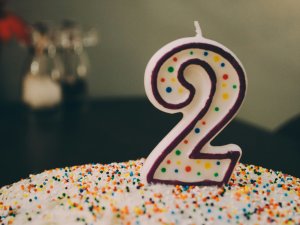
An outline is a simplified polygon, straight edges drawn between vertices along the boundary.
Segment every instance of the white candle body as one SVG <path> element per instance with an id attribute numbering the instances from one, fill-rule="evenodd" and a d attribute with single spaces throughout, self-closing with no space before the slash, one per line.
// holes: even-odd
<path id="1" fill-rule="evenodd" d="M 162 111 L 169 113 L 183 113 L 183 118 L 162 140 L 149 155 L 144 165 L 142 172 L 142 177 L 145 182 L 154 182 L 178 184 L 215 184 L 224 183 L 226 179 L 228 180 L 227 168 L 232 168 L 232 160 L 226 158 L 222 159 L 222 165 L 215 170 L 219 173 L 213 172 L 205 172 L 204 168 L 197 172 L 196 169 L 200 167 L 197 160 L 191 157 L 192 151 L 194 151 L 198 143 L 208 135 L 217 126 L 223 122 L 221 120 L 233 111 L 227 121 L 201 149 L 201 153 L 214 154 L 229 154 L 234 151 L 240 158 L 241 150 L 237 145 L 232 144 L 215 147 L 210 145 L 210 141 L 225 127 L 236 114 L 240 105 L 234 110 L 232 110 L 241 93 L 243 98 L 245 94 L 246 83 L 247 83 L 243 67 L 238 58 L 229 49 L 217 42 L 204 38 L 199 34 L 198 36 L 179 39 L 172 42 L 166 45 L 157 51 L 150 60 L 146 67 L 144 83 L 147 96 L 153 105 Z M 205 61 L 213 70 L 216 75 L 216 91 L 213 96 L 211 109 L 216 102 L 219 108 L 224 110 L 218 114 L 215 114 L 209 109 L 203 117 L 208 125 L 201 127 L 201 133 L 198 124 L 194 123 L 194 118 L 198 116 L 200 111 L 204 108 L 207 103 L 212 85 L 205 70 L 199 66 L 190 65 L 183 71 L 184 79 L 195 87 L 195 95 L 189 104 L 184 107 L 174 108 L 170 108 L 158 101 L 159 95 L 166 104 L 175 105 L 185 101 L 189 98 L 189 90 L 183 85 L 182 80 L 178 82 L 180 67 L 188 61 L 195 59 L 201 61 Z M 225 74 L 224 68 L 220 67 L 222 61 L 227 66 L 226 70 L 230 75 L 230 80 L 236 84 L 240 92 L 238 94 L 233 91 L 229 92 L 232 98 L 223 102 L 220 101 L 222 74 Z M 210 45 L 219 49 L 220 54 L 213 51 L 207 51 L 208 56 L 201 55 L 206 50 L 197 47 L 177 51 L 176 49 L 186 45 L 196 46 L 201 44 Z M 186 133 L 186 136 L 180 142 L 176 142 L 184 129 L 191 126 L 191 122 L 198 134 Z M 177 94 L 172 95 L 175 90 L 179 90 L 178 86 L 171 87 L 171 82 L 167 80 L 171 78 L 173 83 L 179 83 L 181 90 L 181 95 Z M 221 163 L 217 160 L 205 159 L 206 166 L 212 163 Z M 181 157 L 172 157 L 180 147 Z M 230 56 L 234 63 L 222 56 L 223 52 L 225 56 Z M 168 91 L 164 83 L 170 82 L 170 86 Z M 169 65 L 173 66 L 170 74 L 167 70 Z M 241 89 L 240 86 L 240 76 L 244 80 Z M 234 68 L 237 64 L 241 72 L 237 72 Z M 155 81 L 153 77 L 155 73 L 158 74 Z M 157 84 L 157 93 L 153 90 Z M 214 174 L 221 174 L 217 177 L 212 177 Z M 170 145 L 176 146 L 171 151 Z M 189 56 L 188 51 L 194 52 Z M 188 144 L 182 143 L 188 140 Z M 202 174 L 198 178 L 196 174 Z M 210 183 L 206 180 L 214 180 Z M 160 67 L 156 67 L 159 63 Z M 173 77 L 174 73 L 177 77 Z"/>

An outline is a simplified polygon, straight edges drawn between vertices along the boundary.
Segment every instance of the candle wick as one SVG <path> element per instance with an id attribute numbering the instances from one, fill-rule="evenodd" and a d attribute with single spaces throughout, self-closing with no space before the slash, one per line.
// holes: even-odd
<path id="1" fill-rule="evenodd" d="M 194 21 L 195 30 L 196 32 L 196 36 L 198 36 L 202 37 L 202 33 L 200 25 L 198 21 Z"/>

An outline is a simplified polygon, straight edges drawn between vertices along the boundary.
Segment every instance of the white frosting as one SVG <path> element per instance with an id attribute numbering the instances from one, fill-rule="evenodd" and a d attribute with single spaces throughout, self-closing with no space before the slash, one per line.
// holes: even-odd
<path id="1" fill-rule="evenodd" d="M 154 224 L 267 224 L 300 224 L 300 179 L 274 171 L 250 165 L 246 166 L 240 163 L 236 168 L 228 185 L 221 188 L 214 187 L 182 186 L 165 185 L 159 184 L 151 185 L 140 182 L 140 172 L 144 159 L 122 163 L 113 163 L 108 165 L 92 164 L 51 170 L 35 175 L 31 175 L 28 179 L 22 180 L 10 186 L 6 186 L 0 189 L 0 224 L 45 225 L 68 225 L 79 224 L 98 225 L 103 224 L 110 225 L 126 224 L 131 225 Z"/>

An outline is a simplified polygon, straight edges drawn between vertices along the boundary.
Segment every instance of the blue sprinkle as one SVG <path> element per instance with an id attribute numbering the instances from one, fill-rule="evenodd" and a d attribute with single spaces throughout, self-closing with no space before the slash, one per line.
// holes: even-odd
<path id="1" fill-rule="evenodd" d="M 130 176 L 133 176 L 134 175 L 132 171 L 130 172 Z"/>
<path id="2" fill-rule="evenodd" d="M 207 56 L 208 54 L 209 53 L 205 51 L 204 54 L 204 56 Z"/>
<path id="3" fill-rule="evenodd" d="M 195 133 L 200 133 L 200 128 L 195 128 Z"/>
<path id="4" fill-rule="evenodd" d="M 221 67 L 225 67 L 225 63 L 221 63 Z"/>
<path id="5" fill-rule="evenodd" d="M 171 93 L 172 92 L 172 88 L 171 87 L 167 87 L 166 90 L 167 93 Z"/>
<path id="6" fill-rule="evenodd" d="M 220 219 L 221 221 L 222 217 L 221 214 L 220 216 L 219 214 L 218 219 Z"/>
<path id="7" fill-rule="evenodd" d="M 175 169 L 174 172 L 177 173 L 178 173 L 178 169 Z"/>
<path id="8" fill-rule="evenodd" d="M 189 186 L 187 185 L 182 187 L 184 191 L 188 190 L 189 188 Z"/>
<path id="9" fill-rule="evenodd" d="M 211 209 L 208 209 L 208 213 L 211 213 Z"/>

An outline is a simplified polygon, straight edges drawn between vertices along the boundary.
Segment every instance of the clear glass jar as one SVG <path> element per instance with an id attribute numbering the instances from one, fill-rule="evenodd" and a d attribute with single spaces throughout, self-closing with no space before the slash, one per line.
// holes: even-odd
<path id="1" fill-rule="evenodd" d="M 74 106 L 82 105 L 86 102 L 88 91 L 88 86 L 86 78 L 90 68 L 89 64 L 89 60 L 85 50 L 85 46 L 92 46 L 96 44 L 98 40 L 96 32 L 92 30 L 86 33 L 84 33 L 78 24 L 74 22 L 69 20 L 65 20 L 57 32 L 56 37 L 56 44 L 61 59 L 64 65 L 64 73 L 62 74 L 61 81 L 62 86 L 63 98 L 65 105 Z"/>
<path id="2" fill-rule="evenodd" d="M 30 48 L 30 56 L 26 66 L 26 71 L 22 83 L 22 98 L 23 102 L 31 108 L 36 110 L 43 109 L 50 109 L 59 106 L 62 101 L 62 89 L 60 84 L 60 80 L 63 73 L 63 66 L 61 61 L 59 57 L 56 53 L 56 49 L 51 39 L 51 33 L 46 24 L 42 23 L 38 23 L 33 26 L 32 37 L 32 45 Z"/>

